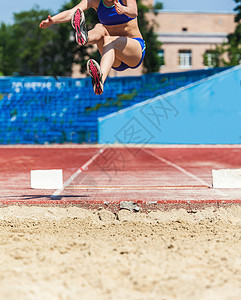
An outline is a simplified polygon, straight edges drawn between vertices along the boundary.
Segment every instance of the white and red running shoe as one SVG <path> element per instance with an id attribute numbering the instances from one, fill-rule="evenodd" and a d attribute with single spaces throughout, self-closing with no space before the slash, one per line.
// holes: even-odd
<path id="1" fill-rule="evenodd" d="M 95 94 L 100 95 L 103 93 L 103 89 L 102 74 L 99 64 L 94 60 L 93 59 L 89 59 L 87 63 L 87 70 L 88 74 L 92 77 L 92 83 L 94 91 Z"/>
<path id="2" fill-rule="evenodd" d="M 83 10 L 78 8 L 74 13 L 72 16 L 71 21 L 72 27 L 73 27 L 75 31 L 75 35 L 76 41 L 80 46 L 82 46 L 86 44 L 88 40 L 88 33 L 86 25 L 85 20 L 84 12 L 82 11 Z"/>

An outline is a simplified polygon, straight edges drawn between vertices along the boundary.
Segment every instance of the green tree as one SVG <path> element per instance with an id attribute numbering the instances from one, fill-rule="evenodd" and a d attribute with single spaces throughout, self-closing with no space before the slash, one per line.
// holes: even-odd
<path id="1" fill-rule="evenodd" d="M 237 24 L 234 33 L 232 33 L 227 36 L 228 42 L 224 44 L 224 52 L 226 52 L 228 59 L 228 60 L 223 62 L 225 63 L 223 64 L 231 66 L 233 65 L 237 65 L 241 63 L 241 22 L 240 24 L 241 18 L 241 0 L 234 0 L 237 4 L 235 11 L 237 11 L 237 13 L 235 17 L 235 21 Z"/>
<path id="2" fill-rule="evenodd" d="M 158 36 L 156 32 L 156 24 L 153 22 L 148 22 L 146 15 L 152 8 L 143 5 L 141 0 L 137 0 L 138 10 L 138 24 L 146 44 L 146 54 L 143 62 L 144 70 L 145 73 L 157 72 L 160 70 L 161 64 L 162 63 L 158 53 L 161 48 L 162 43 L 158 40 Z"/>
<path id="3" fill-rule="evenodd" d="M 241 64 L 241 24 L 238 24 L 234 32 L 234 33 L 228 35 L 228 41 L 224 46 L 224 50 L 225 48 L 224 54 L 226 51 L 228 58 L 228 60 L 224 61 L 224 64 L 230 66 Z"/>
<path id="4" fill-rule="evenodd" d="M 211 68 L 220 67 L 223 63 L 220 58 L 223 53 L 223 47 L 221 46 L 216 46 L 216 48 L 214 49 L 208 50 L 204 53 L 203 57 L 203 61 L 204 65 L 209 67 Z"/>
<path id="5" fill-rule="evenodd" d="M 155 12 L 157 10 L 162 10 L 163 8 L 163 3 L 158 1 L 157 1 L 154 6 L 153 8 Z"/>
<path id="6" fill-rule="evenodd" d="M 236 8 L 233 10 L 237 11 L 237 15 L 235 17 L 235 22 L 239 23 L 241 19 L 241 0 L 234 0 L 237 4 Z"/>
<path id="7" fill-rule="evenodd" d="M 15 72 L 17 71 L 16 66 L 17 57 L 18 53 L 17 50 L 17 45 L 14 34 L 13 33 L 12 27 L 3 23 L 0 26 L 0 75 L 12 75 L 14 71 Z"/>
<path id="8" fill-rule="evenodd" d="M 56 35 L 54 28 L 50 28 L 45 30 L 40 29 L 38 25 L 42 19 L 46 18 L 49 12 L 45 10 L 40 10 L 37 6 L 29 11 L 25 11 L 18 13 L 14 13 L 14 24 L 12 28 L 15 40 L 17 43 L 17 47 L 18 55 L 17 64 L 19 73 L 23 75 L 46 75 L 51 73 L 51 65 L 54 60 L 58 52 L 53 52 L 52 49 Z"/>

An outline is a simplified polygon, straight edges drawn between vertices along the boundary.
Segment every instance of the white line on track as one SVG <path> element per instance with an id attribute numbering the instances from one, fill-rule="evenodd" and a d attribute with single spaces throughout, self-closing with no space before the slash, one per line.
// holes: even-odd
<path id="1" fill-rule="evenodd" d="M 106 190 L 110 189 L 119 190 L 125 189 L 123 190 L 162 190 L 171 189 L 175 190 L 178 189 L 182 190 L 189 189 L 187 190 L 194 189 L 208 189 L 209 187 L 205 185 L 200 185 L 192 186 L 194 185 L 186 186 L 130 186 L 126 185 L 120 186 L 87 186 L 83 185 L 81 186 L 79 185 L 75 186 L 77 185 L 73 186 L 66 187 L 66 189 L 73 189 L 92 190 Z"/>
<path id="2" fill-rule="evenodd" d="M 168 165 L 173 167 L 192 178 L 196 180 L 202 185 L 204 185 L 211 188 L 213 187 L 209 185 L 209 184 L 200 178 L 193 174 L 189 172 L 183 168 L 174 163 L 163 158 L 159 156 L 158 156 L 152 152 L 147 150 L 147 149 L 142 148 L 143 151 L 151 155 L 157 159 L 167 164 Z M 223 192 L 215 189 L 217 194 L 218 194 L 222 196 L 226 196 L 227 195 Z"/>
<path id="3" fill-rule="evenodd" d="M 152 152 L 147 150 L 148 149 L 142 149 L 143 151 L 148 153 L 149 154 L 153 156 L 157 159 L 167 164 L 168 165 L 173 167 L 192 178 L 196 180 L 202 185 L 204 185 L 210 187 L 210 185 L 206 182 L 200 178 L 193 174 L 189 172 L 183 168 L 174 163 L 159 156 L 158 156 Z"/>
<path id="4" fill-rule="evenodd" d="M 99 155 L 104 152 L 105 149 L 102 149 L 102 148 L 92 157 L 81 167 L 73 174 L 64 182 L 63 188 L 61 188 L 55 191 L 51 196 L 51 198 L 57 197 L 62 193 L 64 189 L 70 185 L 76 177 L 84 171 Z"/>

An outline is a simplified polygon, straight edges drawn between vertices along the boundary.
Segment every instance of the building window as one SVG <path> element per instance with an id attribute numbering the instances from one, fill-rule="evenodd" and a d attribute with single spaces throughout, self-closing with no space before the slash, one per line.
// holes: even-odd
<path id="1" fill-rule="evenodd" d="M 158 55 L 161 63 L 161 67 L 163 67 L 165 64 L 165 54 L 163 49 L 161 49 L 160 51 L 159 49 Z"/>
<path id="2" fill-rule="evenodd" d="M 183 32 L 187 32 L 188 30 L 188 28 L 184 27 L 182 29 Z"/>
<path id="3" fill-rule="evenodd" d="M 210 68 L 219 67 L 219 56 L 217 52 L 218 51 L 212 50 L 207 50 L 204 55 L 204 65 Z"/>
<path id="4" fill-rule="evenodd" d="M 192 51 L 190 50 L 179 50 L 179 68 L 182 69 L 190 69 L 192 66 Z"/>

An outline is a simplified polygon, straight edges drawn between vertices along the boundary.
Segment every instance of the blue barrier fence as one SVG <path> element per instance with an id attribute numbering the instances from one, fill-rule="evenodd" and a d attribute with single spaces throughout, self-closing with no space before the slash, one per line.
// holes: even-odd
<path id="1" fill-rule="evenodd" d="M 105 85 L 104 93 L 100 96 L 96 96 L 93 92 L 90 78 L 79 79 L 65 78 L 41 77 L 0 77 L 0 144 L 24 144 L 63 143 L 67 142 L 78 143 L 94 143 L 98 141 L 97 132 L 97 119 L 104 116 L 156 96 L 161 95 L 225 70 L 225 68 L 217 68 L 213 69 L 176 73 L 160 74 L 151 74 L 135 77 L 108 78 Z"/>
<path id="2" fill-rule="evenodd" d="M 179 89 L 147 100 L 141 103 L 101 118 L 99 118 L 98 139 L 99 143 L 143 144 L 241 144 L 241 65 L 221 73 Z"/>

